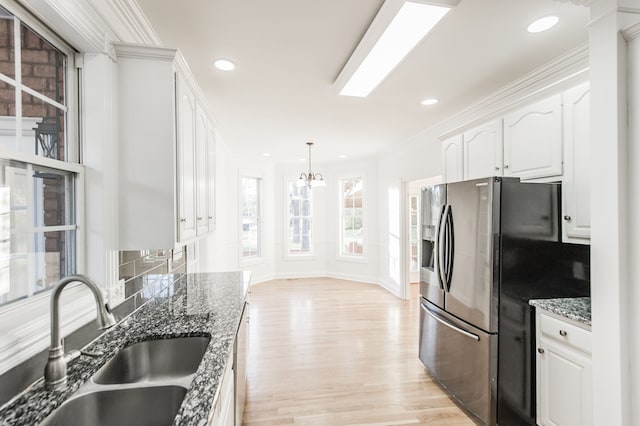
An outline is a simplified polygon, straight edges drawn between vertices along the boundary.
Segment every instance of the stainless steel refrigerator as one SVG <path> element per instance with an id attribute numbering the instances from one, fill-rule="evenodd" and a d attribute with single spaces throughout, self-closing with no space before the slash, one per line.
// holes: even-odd
<path id="1" fill-rule="evenodd" d="M 573 294 L 582 295 L 590 290 L 581 283 L 578 290 L 571 282 L 565 290 L 557 281 L 564 278 L 563 264 L 555 259 L 563 254 L 563 245 L 560 241 L 560 186 L 556 184 L 520 183 L 518 179 L 498 177 L 433 186 L 422 190 L 422 258 L 420 288 L 420 330 L 419 357 L 432 375 L 458 402 L 485 424 L 498 424 L 498 401 L 504 404 L 505 424 L 535 424 L 534 378 L 532 362 L 533 343 L 532 312 L 528 304 L 528 298 Z M 499 363 L 499 352 L 507 351 L 504 364 Z"/>

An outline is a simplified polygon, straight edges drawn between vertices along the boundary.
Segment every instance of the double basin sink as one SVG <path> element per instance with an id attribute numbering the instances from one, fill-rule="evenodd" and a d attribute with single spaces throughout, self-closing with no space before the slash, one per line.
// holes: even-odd
<path id="1" fill-rule="evenodd" d="M 118 352 L 66 401 L 41 423 L 46 426 L 61 425 L 81 425 L 156 426 L 172 424 L 209 343 L 210 337 L 198 336 L 145 341 L 127 346 Z"/>

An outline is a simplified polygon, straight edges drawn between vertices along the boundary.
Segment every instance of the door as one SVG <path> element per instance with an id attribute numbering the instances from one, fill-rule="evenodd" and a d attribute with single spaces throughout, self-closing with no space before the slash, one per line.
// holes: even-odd
<path id="1" fill-rule="evenodd" d="M 442 144 L 442 148 L 444 179 L 446 183 L 461 181 L 463 180 L 463 145 L 462 134 L 445 140 Z"/>
<path id="2" fill-rule="evenodd" d="M 469 180 L 489 177 L 494 176 L 502 176 L 503 152 L 502 129 L 502 120 L 498 120 L 486 124 L 473 130 L 468 131 L 463 134 L 464 179 Z"/>
<path id="3" fill-rule="evenodd" d="M 525 179 L 562 175 L 562 108 L 561 95 L 557 95 L 511 113 L 504 118 L 504 171 L 503 176 L 515 176 Z"/>
<path id="4" fill-rule="evenodd" d="M 195 151 L 196 147 L 195 134 L 195 99 L 193 94 L 182 77 L 176 73 L 177 111 L 177 126 L 178 135 L 177 139 L 178 167 L 178 180 L 177 184 L 178 192 L 178 206 L 179 218 L 177 238 L 179 242 L 186 242 L 196 236 L 196 168 L 195 160 L 196 156 Z"/>
<path id="5" fill-rule="evenodd" d="M 487 425 L 496 423 L 496 402 L 495 387 L 497 375 L 497 335 L 487 333 L 463 323 L 421 298 L 420 311 L 420 336 L 419 357 L 439 383 L 448 390 L 449 394 L 455 398 Z"/>
<path id="6" fill-rule="evenodd" d="M 564 95 L 564 162 L 563 189 L 563 241 L 577 243 L 588 244 L 590 236 L 591 211 L 590 182 L 591 165 L 590 144 L 590 98 L 589 83 L 587 83 L 567 91 Z"/>
<path id="7" fill-rule="evenodd" d="M 207 177 L 208 169 L 207 165 L 208 161 L 207 155 L 208 135 L 208 119 L 203 109 L 198 105 L 196 105 L 196 174 L 197 178 L 196 185 L 196 217 L 197 235 L 205 235 L 208 231 L 208 214 L 207 191 L 208 187 Z"/>
<path id="8" fill-rule="evenodd" d="M 440 225 L 446 199 L 447 185 L 435 185 L 425 188 L 421 191 L 422 197 L 421 206 L 422 210 L 421 237 L 421 245 L 420 294 L 428 300 L 440 307 L 444 307 L 444 288 L 439 275 L 437 246 L 438 248 L 438 232 Z"/>
<path id="9" fill-rule="evenodd" d="M 448 244 L 451 257 L 447 262 L 450 273 L 445 301 L 445 309 L 455 316 L 485 331 L 497 332 L 498 277 L 494 280 L 493 248 L 494 232 L 498 227 L 493 218 L 499 218 L 499 211 L 494 211 L 493 197 L 499 200 L 499 194 L 495 193 L 500 184 L 491 178 L 450 184 L 447 189 L 447 198 L 450 233 L 452 241 L 440 243 Z"/>

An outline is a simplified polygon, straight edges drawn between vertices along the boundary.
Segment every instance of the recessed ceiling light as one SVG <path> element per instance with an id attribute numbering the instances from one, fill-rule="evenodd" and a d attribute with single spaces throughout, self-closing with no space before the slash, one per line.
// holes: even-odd
<path id="1" fill-rule="evenodd" d="M 213 64 L 216 68 L 220 70 L 226 71 L 230 71 L 235 69 L 235 64 L 231 61 L 227 59 L 216 59 Z"/>
<path id="2" fill-rule="evenodd" d="M 439 1 L 437 5 L 415 1 L 393 0 L 387 0 L 383 4 L 372 23 L 342 70 L 335 83 L 340 90 L 340 95 L 346 96 L 365 97 L 384 80 L 387 76 L 460 0 Z"/>
<path id="3" fill-rule="evenodd" d="M 546 16 L 535 21 L 530 24 L 527 29 L 529 33 L 537 33 L 545 31 L 553 27 L 558 23 L 559 19 L 557 16 Z"/>
<path id="4" fill-rule="evenodd" d="M 269 153 L 263 153 L 262 155 L 265 157 L 269 157 L 272 155 Z"/>
<path id="5" fill-rule="evenodd" d="M 299 158 L 299 161 L 306 161 L 306 159 L 304 158 Z"/>
<path id="6" fill-rule="evenodd" d="M 348 157 L 346 156 L 348 155 L 343 154 L 339 155 L 339 157 L 340 159 L 344 159 Z"/>
<path id="7" fill-rule="evenodd" d="M 438 99 L 434 98 L 429 98 L 424 100 L 420 103 L 423 105 L 433 105 L 438 103 L 439 101 Z"/>

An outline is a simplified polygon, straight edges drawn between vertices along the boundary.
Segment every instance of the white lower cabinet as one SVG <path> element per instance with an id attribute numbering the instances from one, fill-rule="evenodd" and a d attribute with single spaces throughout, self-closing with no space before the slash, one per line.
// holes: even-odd
<path id="1" fill-rule="evenodd" d="M 235 419 L 234 398 L 234 383 L 233 360 L 233 352 L 228 359 L 226 368 L 220 384 L 218 397 L 212 411 L 209 423 L 209 426 L 234 426 Z"/>
<path id="2" fill-rule="evenodd" d="M 244 408 L 246 399 L 247 361 L 249 342 L 249 304 L 245 302 L 239 326 L 233 346 L 233 350 L 226 364 L 225 370 L 220 384 L 218 397 L 214 406 L 211 411 L 208 426 L 239 426 L 242 424 Z"/>
<path id="3" fill-rule="evenodd" d="M 536 362 L 537 374 L 536 394 L 537 402 L 537 424 L 541 426 L 588 426 L 592 424 L 591 331 L 560 319 L 536 308 L 536 330 L 537 358 Z"/>

